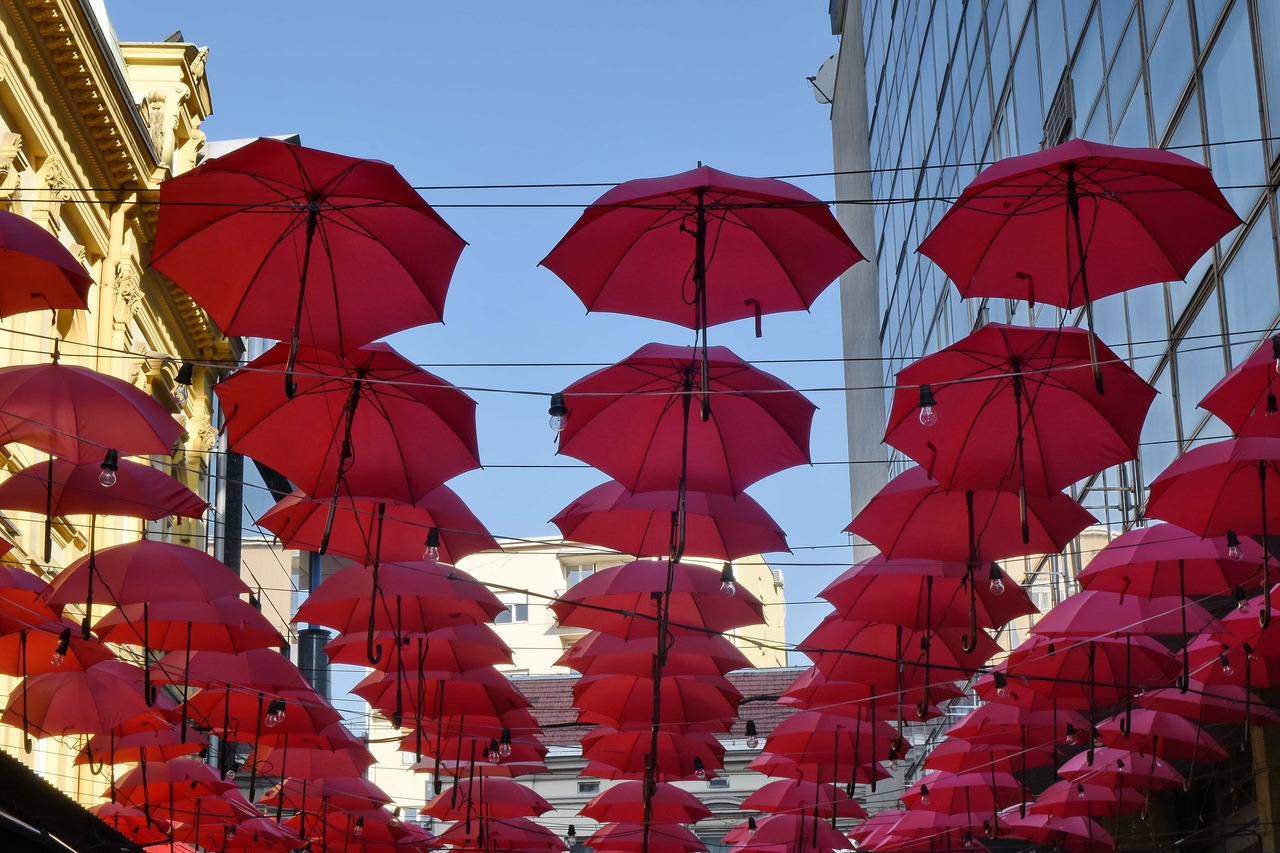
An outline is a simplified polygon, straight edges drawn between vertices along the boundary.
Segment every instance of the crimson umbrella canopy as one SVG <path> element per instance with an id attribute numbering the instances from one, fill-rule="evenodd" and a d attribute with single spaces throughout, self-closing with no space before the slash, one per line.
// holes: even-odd
<path id="1" fill-rule="evenodd" d="M 1171 683 L 1179 667 L 1171 652 L 1156 640 L 1141 634 L 1113 637 L 1076 638 L 1038 634 L 1027 639 L 1008 655 L 1007 678 L 1022 680 L 1028 689 L 1051 698 L 1064 699 L 1085 698 L 1091 708 L 1107 706 L 1126 699 L 1139 687 L 1156 687 Z"/>
<path id="2" fill-rule="evenodd" d="M 525 817 L 512 817 L 499 820 L 491 819 L 456 822 L 439 836 L 439 842 L 452 846 L 457 850 L 548 851 L 568 851 L 568 845 L 548 829 Z"/>
<path id="3" fill-rule="evenodd" d="M 777 725 L 765 740 L 762 752 L 786 757 L 810 766 L 820 765 L 844 776 L 850 768 L 867 765 L 884 756 L 899 744 L 900 734 L 892 725 L 880 720 L 867 721 L 810 711 L 803 711 L 790 716 Z"/>
<path id="4" fill-rule="evenodd" d="M 593 203 L 541 263 L 565 281 L 588 309 L 660 319 L 696 329 L 766 313 L 808 309 L 816 297 L 846 269 L 863 258 L 825 204 L 805 191 L 779 180 L 738 176 L 703 166 L 677 175 L 628 181 L 610 190 Z M 701 281 L 703 273 L 709 274 L 710 284 Z"/>
<path id="5" fill-rule="evenodd" d="M 332 555 L 368 562 L 375 560 L 416 560 L 424 557 L 431 528 L 439 535 L 437 560 L 451 565 L 474 553 L 501 549 L 484 526 L 452 489 L 440 485 L 412 505 L 369 498 L 339 496 L 325 552 Z M 299 490 L 282 499 L 258 519 L 258 524 L 276 535 L 285 547 L 315 551 L 323 541 L 332 501 L 309 498 Z"/>
<path id="6" fill-rule="evenodd" d="M 658 600 L 666 587 L 668 568 L 666 561 L 640 560 L 596 572 L 575 584 L 550 606 L 560 625 L 600 631 L 629 638 L 657 636 Z M 678 563 L 674 567 L 674 585 L 668 590 L 670 623 L 674 634 L 690 631 L 722 633 L 747 626 L 765 623 L 763 605 L 740 585 L 728 597 L 721 591 L 721 572 L 695 564 Z"/>
<path id="7" fill-rule="evenodd" d="M 135 844 L 146 845 L 168 840 L 169 824 L 150 815 L 142 809 L 117 803 L 103 803 L 88 807 L 87 811 L 115 829 Z"/>
<path id="8" fill-rule="evenodd" d="M 1146 597 L 1166 595 L 1203 596 L 1231 594 L 1235 589 L 1252 590 L 1258 586 L 1263 555 L 1261 546 L 1251 539 L 1242 539 L 1238 546 L 1240 556 L 1234 557 L 1223 539 L 1204 539 L 1175 524 L 1157 524 L 1127 531 L 1108 542 L 1076 577 L 1085 590 L 1106 590 Z"/>
<path id="9" fill-rule="evenodd" d="M 102 597 L 115 605 L 164 600 L 181 600 L 196 601 L 250 593 L 248 586 L 222 563 L 204 552 L 188 546 L 152 540 L 141 540 L 107 548 L 78 559 L 52 581 L 47 599 L 50 604 L 59 605 L 85 602 L 92 594 L 91 577 L 99 578 Z"/>
<path id="10" fill-rule="evenodd" d="M 456 716 L 467 712 L 489 716 L 498 716 L 507 711 L 531 707 L 530 703 L 510 681 L 493 667 L 481 667 L 461 672 L 441 671 L 408 671 L 390 674 L 374 671 L 351 688 L 350 692 L 364 699 L 377 710 L 389 710 L 394 706 L 407 712 L 416 725 L 422 725 L 440 716 Z"/>
<path id="11" fill-rule="evenodd" d="M 645 675 L 651 673 L 655 648 L 652 638 L 627 639 L 600 631 L 592 631 L 570 646 L 554 665 L 567 667 L 586 675 L 614 674 L 623 675 Z M 751 663 L 740 650 L 721 634 L 676 634 L 671 637 L 664 665 L 664 673 L 674 675 L 724 675 L 731 671 L 752 667 Z"/>
<path id="12" fill-rule="evenodd" d="M 1199 407 L 1209 411 L 1229 426 L 1236 436 L 1280 437 L 1280 405 L 1277 401 L 1277 373 L 1275 365 L 1280 356 L 1280 335 L 1263 341 L 1251 356 L 1236 366 L 1201 399 Z"/>
<path id="13" fill-rule="evenodd" d="M 23 216 L 5 210 L 0 212 L 0 273 L 6 285 L 0 289 L 0 318 L 36 310 L 87 309 L 87 292 L 93 281 L 88 271 L 53 234 Z"/>
<path id="14" fill-rule="evenodd" d="M 124 803 L 132 805 L 195 799 L 202 796 L 222 794 L 236 789 L 234 784 L 221 778 L 213 767 L 207 764 L 182 758 L 176 758 L 163 761 L 151 761 L 131 769 L 111 785 L 107 794 Z"/>
<path id="15" fill-rule="evenodd" d="M 117 659 L 117 655 L 96 636 L 86 640 L 80 636 L 80 626 L 60 618 L 12 632 L 0 633 L 0 673 L 19 677 L 38 673 L 87 668 L 104 661 Z"/>
<path id="16" fill-rule="evenodd" d="M 220 853 L 284 853 L 305 846 L 303 840 L 290 828 L 272 819 L 264 817 L 249 817 L 229 823 L 211 823 L 202 816 L 202 820 L 182 823 L 174 830 L 174 839 L 209 850 L 216 850 Z"/>
<path id="17" fill-rule="evenodd" d="M 677 490 L 630 492 L 619 482 L 609 481 L 590 490 L 577 498 L 551 519 L 567 540 L 600 546 L 638 557 L 660 557 L 670 554 L 672 520 L 681 499 Z M 777 551 L 790 552 L 783 532 L 763 508 L 744 492 L 734 497 L 712 492 L 685 491 L 685 554 L 732 561 L 743 557 Z"/>
<path id="18" fill-rule="evenodd" d="M 1096 728 L 1097 734 L 1104 745 L 1151 754 L 1164 759 L 1186 760 L 1201 763 L 1213 763 L 1227 758 L 1227 753 L 1218 742 L 1197 724 L 1177 714 L 1171 712 L 1140 708 L 1132 712 L 1127 723 L 1119 714 L 1100 721 Z"/>
<path id="19" fill-rule="evenodd" d="M 1146 691 L 1135 700 L 1141 707 L 1170 712 L 1204 723 L 1219 723 L 1238 724 L 1247 722 L 1253 725 L 1280 725 L 1280 715 L 1258 696 L 1240 685 L 1224 684 L 1209 685 L 1191 679 L 1185 691 L 1175 688 L 1164 688 Z"/>
<path id="20" fill-rule="evenodd" d="M 377 761 L 370 751 L 348 734 L 349 739 L 291 734 L 286 737 L 282 735 L 279 743 L 274 745 L 262 743 L 257 744 L 245 760 L 258 775 L 312 780 L 336 776 L 361 776 Z"/>
<path id="21" fill-rule="evenodd" d="M 1091 752 L 1083 751 L 1067 760 L 1058 770 L 1058 775 L 1070 781 L 1078 781 L 1109 785 L 1113 787 L 1130 787 L 1144 789 L 1172 789 L 1182 786 L 1185 780 L 1182 774 L 1173 766 L 1157 757 L 1132 750 L 1109 747 L 1100 747 Z"/>
<path id="22" fill-rule="evenodd" d="M 687 781 L 715 777 L 715 771 L 723 766 L 725 747 L 713 734 L 701 732 L 677 733 L 666 729 L 659 731 L 659 747 L 657 753 L 658 781 Z M 588 762 L 597 763 L 620 772 L 619 778 L 641 778 L 644 774 L 651 738 L 648 730 L 623 731 L 598 725 L 582 737 L 583 756 Z"/>
<path id="23" fill-rule="evenodd" d="M 951 814 L 966 814 L 994 813 L 1018 802 L 1023 790 L 1022 784 L 1008 772 L 992 771 L 952 773 L 937 771 L 926 774 L 908 788 L 901 796 L 902 803 L 910 810 L 936 811 Z"/>
<path id="24" fill-rule="evenodd" d="M 641 823 L 644 818 L 642 780 L 622 781 L 602 791 L 585 804 L 578 813 L 583 816 L 601 822 Z M 691 792 L 668 783 L 657 783 L 652 799 L 652 821 L 656 824 L 694 823 L 712 816 L 712 812 Z"/>
<path id="25" fill-rule="evenodd" d="M 811 814 L 774 814 L 760 819 L 749 839 L 736 848 L 743 851 L 759 850 L 765 853 L 828 853 L 835 850 L 846 850 L 850 847 L 849 838 L 831 825 Z"/>
<path id="26" fill-rule="evenodd" d="M 1116 849 L 1114 839 L 1100 824 L 1086 816 L 1060 816 L 1033 812 L 1024 817 L 1016 815 L 1001 816 L 1001 831 L 1006 837 L 1026 839 L 1034 844 L 1071 853 L 1109 853 Z"/>
<path id="27" fill-rule="evenodd" d="M 38 737 L 104 732 L 130 719 L 147 713 L 149 709 L 144 693 L 142 668 L 116 660 L 107 660 L 83 670 L 70 669 L 31 675 L 24 679 L 11 694 L 0 722 L 23 728 Z M 175 706 L 167 697 L 159 696 L 155 707 L 171 711 Z"/>
<path id="28" fill-rule="evenodd" d="M 772 473 L 809 462 L 810 427 L 816 407 L 786 383 L 755 368 L 724 347 L 711 347 L 705 356 L 693 348 L 650 343 L 616 364 L 594 372 L 565 388 L 563 395 L 568 412 L 564 429 L 559 434 L 557 451 L 595 466 L 633 492 L 680 489 L 736 495 L 744 488 Z M 706 400 L 710 394 L 717 401 L 709 421 L 687 416 L 694 397 Z M 710 390 L 695 391 L 696 378 L 705 366 Z"/>
<path id="29" fill-rule="evenodd" d="M 830 679 L 815 666 L 803 672 L 778 699 L 778 704 L 809 710 L 819 710 L 830 715 L 869 720 L 886 720 L 901 716 L 901 708 L 915 705 L 917 711 L 923 706 L 926 692 L 923 687 L 910 687 L 896 691 L 892 683 L 882 686 L 863 682 Z M 964 693 L 951 682 L 936 680 L 927 689 L 929 701 L 937 703 L 960 697 Z M 924 719 L 931 719 L 944 715 L 936 706 L 927 706 Z"/>
<path id="30" fill-rule="evenodd" d="M 1108 786 L 1091 782 L 1075 782 L 1061 780 L 1046 787 L 1027 807 L 1028 814 L 1039 814 L 1060 817 L 1103 817 L 1142 811 L 1147 805 L 1147 797 L 1133 788 Z"/>
<path id="31" fill-rule="evenodd" d="M 1089 638 L 1135 636 L 1175 636 L 1208 630 L 1213 633 L 1221 633 L 1224 627 L 1202 606 L 1177 594 L 1150 598 L 1090 588 L 1069 596 L 1042 616 L 1031 628 L 1031 633 L 1055 637 Z"/>
<path id="32" fill-rule="evenodd" d="M 406 648 L 404 656 L 388 655 L 377 666 L 385 671 L 399 667 L 407 669 L 421 665 L 422 669 L 458 671 L 492 665 L 512 665 L 514 653 L 488 624 L 478 623 L 455 625 L 426 632 L 375 632 L 374 643 L 392 645 L 398 642 Z M 331 662 L 365 666 L 369 666 L 366 651 L 369 639 L 365 632 L 339 634 L 324 647 Z"/>
<path id="33" fill-rule="evenodd" d="M 647 723 L 654 717 L 655 693 L 659 698 L 662 724 L 677 727 L 681 730 L 728 732 L 737 718 L 738 705 L 744 697 L 725 677 L 714 675 L 664 675 L 656 691 L 651 673 L 644 675 L 587 675 L 577 680 L 573 687 L 574 704 L 579 710 L 579 720 L 584 723 L 624 728 Z"/>
<path id="34" fill-rule="evenodd" d="M 966 563 L 910 558 L 893 559 L 877 554 L 856 564 L 829 584 L 819 595 L 836 607 L 839 614 L 849 620 L 888 622 L 912 629 L 964 627 L 968 625 L 969 569 Z M 1023 616 L 1039 613 L 1025 589 L 1013 582 L 1005 572 L 997 567 L 1003 590 L 997 593 L 986 581 L 973 584 L 977 600 L 978 626 L 993 629 Z"/>
<path id="35" fill-rule="evenodd" d="M 257 802 L 269 806 L 281 805 L 285 808 L 312 811 L 319 811 L 325 807 L 340 809 L 368 809 L 391 804 L 394 800 L 374 783 L 362 777 L 343 777 L 339 776 L 314 779 L 286 779 L 263 795 Z"/>
<path id="36" fill-rule="evenodd" d="M 582 842 L 585 846 L 604 851 L 618 851 L 622 853 L 705 853 L 707 846 L 690 829 L 678 824 L 654 825 L 649 826 L 631 823 L 612 823 L 601 826 L 590 836 Z"/>
<path id="37" fill-rule="evenodd" d="M 1082 715 L 1070 710 L 1031 711 L 1011 704 L 987 702 L 964 715 L 951 726 L 947 733 L 950 738 L 961 738 L 979 746 L 1001 744 L 1017 746 L 1025 744 L 1027 748 L 1056 743 L 1068 722 L 1078 731 L 1087 730 L 1088 723 Z"/>
<path id="38" fill-rule="evenodd" d="M 263 138 L 161 183 L 160 217 L 151 264 L 189 293 L 227 333 L 299 341 L 334 352 L 346 352 L 392 332 L 441 320 L 448 284 L 465 243 L 389 163 L 360 159 Z"/>
<path id="39" fill-rule="evenodd" d="M 746 812 L 751 810 L 772 813 L 804 813 L 824 819 L 839 818 L 863 819 L 867 817 L 867 813 L 860 803 L 840 786 L 827 782 L 820 782 L 801 779 L 776 779 L 761 786 L 749 795 L 739 807 Z"/>
<path id="40" fill-rule="evenodd" d="M 73 763 L 93 765 L 102 763 L 119 764 L 128 762 L 163 761 L 202 752 L 208 745 L 208 738 L 197 732 L 188 732 L 185 741 L 176 726 L 159 728 L 118 735 L 113 732 L 95 734 L 89 737 L 84 747 L 76 756 Z"/>
<path id="41" fill-rule="evenodd" d="M 287 346 L 277 345 L 214 387 L 226 416 L 225 426 L 232 448 L 279 471 L 304 493 L 314 497 L 373 496 L 410 503 L 423 499 L 452 476 L 479 467 L 474 401 L 454 385 L 410 363 L 387 344 L 365 345 L 342 357 L 310 346 L 299 350 L 293 380 L 297 390 L 288 400 L 277 378 L 289 355 Z"/>
<path id="42" fill-rule="evenodd" d="M 173 651 L 154 663 L 153 680 L 158 683 L 185 684 L 194 687 L 220 687 L 227 685 L 248 689 L 277 690 L 307 690 L 311 686 L 296 665 L 276 649 L 248 649 L 238 653 L 214 650 Z"/>
<path id="43" fill-rule="evenodd" d="M 527 786 L 509 779 L 494 777 L 475 780 L 459 780 L 427 802 L 421 812 L 445 821 L 463 820 L 478 817 L 500 819 L 542 815 L 554 808 L 547 800 Z"/>
<path id="44" fill-rule="evenodd" d="M 121 515 L 155 521 L 170 515 L 199 518 L 209 505 L 180 481 L 149 465 L 127 460 L 117 460 L 116 482 L 110 487 L 104 487 L 99 479 L 103 472 L 100 459 L 78 464 L 57 458 L 52 464 L 40 463 L 17 471 L 0 485 L 0 508 L 44 514 L 50 506 L 54 515 Z"/>
<path id="45" fill-rule="evenodd" d="M 19 442 L 75 463 L 102 461 L 105 448 L 113 448 L 123 455 L 168 455 L 184 431 L 166 408 L 145 393 L 121 379 L 78 366 L 54 363 L 0 367 L 0 443 Z"/>
<path id="46" fill-rule="evenodd" d="M 1030 527 L 1030 541 L 1025 543 L 1019 533 L 1020 504 L 1017 493 L 997 490 L 947 491 L 917 465 L 896 476 L 867 504 L 846 529 L 867 539 L 889 558 L 914 557 L 969 563 L 976 556 L 983 561 L 1057 552 L 1096 519 L 1075 501 L 1061 493 L 1046 497 L 1029 495 L 1027 507 Z"/>
<path id="47" fill-rule="evenodd" d="M 227 652 L 243 652 L 253 649 L 284 648 L 289 644 L 261 611 L 237 596 L 224 596 L 207 600 L 160 600 L 150 603 L 125 604 L 109 612 L 95 623 L 94 629 L 105 642 L 136 645 L 155 650 L 209 650 Z"/>
<path id="48" fill-rule="evenodd" d="M 1092 334 L 1077 328 L 1047 329 L 990 323 L 958 342 L 911 364 L 898 373 L 884 441 L 917 461 L 932 479 L 951 489 L 1003 489 L 1038 495 L 1052 494 L 1093 473 L 1135 457 L 1144 419 L 1157 391 L 1105 346 L 1099 346 L 1102 373 L 1111 394 L 1099 394 L 1088 372 Z M 932 406 L 932 419 L 924 405 Z"/>
<path id="49" fill-rule="evenodd" d="M 930 751 L 923 764 L 925 770 L 942 771 L 956 773 L 997 771 L 1012 772 L 1026 768 L 1047 765 L 1054 760 L 1053 742 L 1042 743 L 1024 748 L 1019 744 L 975 743 L 955 737 L 945 737 Z"/>
<path id="50" fill-rule="evenodd" d="M 1215 184 L 1208 168 L 1181 155 L 1157 149 L 1125 148 L 1075 139 L 1041 151 L 1004 159 L 986 168 L 969 185 L 917 249 L 945 271 L 964 297 L 1004 297 L 1073 308 L 1085 305 L 1092 329 L 1091 301 L 1145 284 L 1182 279 L 1200 256 L 1241 221 Z"/>

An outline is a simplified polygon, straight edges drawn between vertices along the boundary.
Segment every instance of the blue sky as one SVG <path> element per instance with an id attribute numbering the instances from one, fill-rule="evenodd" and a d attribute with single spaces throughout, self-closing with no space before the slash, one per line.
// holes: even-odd
<path id="1" fill-rule="evenodd" d="M 829 108 L 816 103 L 806 80 L 836 48 L 823 1 L 685 0 L 449 3 L 417 0 L 356 6 L 317 0 L 193 3 L 164 0 L 106 0 L 113 25 L 123 41 L 160 41 L 179 28 L 187 41 L 211 47 L 208 70 L 215 112 L 203 128 L 211 140 L 298 132 L 307 146 L 390 161 L 418 187 L 621 181 L 685 171 L 700 162 L 738 174 L 768 176 L 831 172 Z M 496 536 L 553 535 L 547 518 L 604 477 L 591 469 L 528 467 L 577 464 L 556 455 L 546 416 L 547 396 L 599 365 L 620 360 L 647 341 L 691 345 L 693 333 L 671 324 L 607 314 L 588 314 L 562 282 L 536 265 L 602 188 L 426 190 L 424 195 L 469 243 L 454 277 L 442 325 L 423 327 L 390 338 L 402 353 L 465 388 L 478 400 L 481 458 L 489 467 L 450 482 Z M 788 640 L 798 641 L 830 608 L 812 599 L 850 557 L 848 545 L 842 530 L 850 516 L 846 467 L 822 464 L 777 474 L 748 490 L 784 527 L 796 554 L 775 559 L 786 573 Z M 766 316 L 763 338 L 755 340 L 750 320 L 714 328 L 710 338 L 751 361 L 833 359 L 840 357 L 839 295 L 832 286 L 808 313 Z M 843 384 L 838 362 L 761 364 L 816 402 L 812 458 L 825 463 L 847 459 L 843 397 L 834 390 Z M 822 198 L 833 197 L 831 177 L 792 181 Z"/>

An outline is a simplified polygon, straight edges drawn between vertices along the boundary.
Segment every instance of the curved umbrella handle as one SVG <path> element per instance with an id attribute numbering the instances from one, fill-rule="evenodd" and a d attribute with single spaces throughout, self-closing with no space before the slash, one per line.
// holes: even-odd
<path id="1" fill-rule="evenodd" d="M 366 656 L 370 664 L 376 665 L 381 661 L 383 654 L 381 643 L 375 644 L 374 637 L 374 618 L 371 612 L 369 623 L 369 630 L 367 631 L 366 648 Z"/>
<path id="2" fill-rule="evenodd" d="M 86 747 L 88 759 L 87 767 L 92 775 L 97 776 L 102 775 L 105 765 L 105 759 L 100 760 L 95 763 L 93 759 L 94 754 L 91 747 Z"/>
<path id="3" fill-rule="evenodd" d="M 971 570 L 969 578 L 970 594 L 969 621 L 969 633 L 961 637 L 962 641 L 961 648 L 966 655 L 972 653 L 976 648 L 979 627 L 977 623 L 975 577 Z"/>

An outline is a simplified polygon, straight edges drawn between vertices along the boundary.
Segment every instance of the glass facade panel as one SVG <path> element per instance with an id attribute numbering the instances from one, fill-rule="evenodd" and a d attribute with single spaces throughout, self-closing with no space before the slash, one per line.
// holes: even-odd
<path id="1" fill-rule="evenodd" d="M 1205 61 L 1203 76 L 1203 101 L 1209 143 L 1234 143 L 1214 146 L 1210 152 L 1211 165 L 1216 179 L 1236 211 L 1245 217 L 1261 192 L 1260 185 L 1264 183 L 1265 165 L 1260 141 L 1239 142 L 1243 140 L 1257 140 L 1261 135 L 1256 82 L 1246 4 L 1237 3 Z"/>
<path id="2" fill-rule="evenodd" d="M 1205 393 L 1222 378 L 1227 369 L 1223 351 L 1221 319 L 1216 294 L 1211 293 L 1179 346 L 1177 356 L 1178 408 L 1184 433 L 1195 430 L 1206 414 L 1196 406 Z"/>
<path id="3" fill-rule="evenodd" d="M 1153 82 L 1151 98 L 1154 119 L 1158 134 L 1162 133 L 1169 123 L 1191 76 L 1193 65 L 1192 49 L 1188 15 L 1185 0 L 1175 0 L 1161 28 L 1154 38 L 1148 60 L 1148 75 Z M 1154 85 L 1154 81 L 1159 81 L 1159 85 Z"/>
<path id="4" fill-rule="evenodd" d="M 1280 137 L 1280 3 L 1272 2 L 1260 2 L 1258 6 L 1258 30 L 1262 51 L 1269 116 L 1270 137 Z M 1274 157 L 1280 150 L 1280 142 L 1272 141 L 1271 148 Z"/>
<path id="5" fill-rule="evenodd" d="M 1260 338 L 1270 333 L 1280 309 L 1280 291 L 1277 284 L 1277 270 L 1274 239 L 1269 227 L 1269 218 L 1264 216 L 1253 226 L 1241 247 L 1223 273 L 1223 291 L 1232 364 L 1237 363 L 1251 354 Z"/>

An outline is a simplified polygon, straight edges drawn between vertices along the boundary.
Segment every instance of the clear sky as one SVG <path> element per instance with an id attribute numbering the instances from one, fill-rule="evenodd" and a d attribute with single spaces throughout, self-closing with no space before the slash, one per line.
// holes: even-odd
<path id="1" fill-rule="evenodd" d="M 390 341 L 404 354 L 466 389 L 478 400 L 481 457 L 488 467 L 450 482 L 495 535 L 521 538 L 556 534 L 547 519 L 605 476 L 555 453 L 546 397 L 598 366 L 620 360 L 647 341 L 689 345 L 692 332 L 666 323 L 606 314 L 588 314 L 560 279 L 536 265 L 602 189 L 431 189 L 458 186 L 621 181 L 686 171 L 698 163 L 753 177 L 831 172 L 830 108 L 816 103 L 807 80 L 837 48 L 823 2 L 786 0 L 584 0 L 336 3 L 329 0 L 225 0 L 197 3 L 162 0 L 106 0 L 113 25 L 123 41 L 161 41 L 179 29 L 187 41 L 210 48 L 208 71 L 215 113 L 203 128 L 211 140 L 298 133 L 307 146 L 391 161 L 468 242 L 451 286 L 444 323 L 397 334 Z M 795 553 L 773 561 L 785 571 L 789 641 L 796 642 L 830 609 L 814 596 L 852 557 L 843 529 L 850 517 L 847 467 L 822 463 L 774 475 L 748 490 L 786 530 Z M 710 337 L 801 389 L 819 406 L 812 439 L 815 463 L 847 459 L 841 368 L 837 362 L 796 363 L 841 356 L 838 294 L 832 286 L 809 313 L 765 316 L 763 338 L 755 340 L 750 320 L 713 328 Z M 792 181 L 823 199 L 833 197 L 830 175 Z"/>

